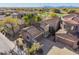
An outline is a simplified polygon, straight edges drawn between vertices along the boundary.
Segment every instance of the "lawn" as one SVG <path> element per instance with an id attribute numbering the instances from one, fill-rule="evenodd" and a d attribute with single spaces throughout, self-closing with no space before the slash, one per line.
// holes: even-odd
<path id="1" fill-rule="evenodd" d="M 56 14 L 60 17 L 62 17 L 67 15 L 69 14 Z"/>

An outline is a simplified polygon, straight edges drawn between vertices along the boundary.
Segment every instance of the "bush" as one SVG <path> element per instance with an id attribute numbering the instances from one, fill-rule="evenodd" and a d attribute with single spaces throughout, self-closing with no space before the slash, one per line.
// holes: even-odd
<path id="1" fill-rule="evenodd" d="M 57 14 L 56 13 L 53 13 L 49 14 L 49 17 L 57 17 Z"/>
<path id="2" fill-rule="evenodd" d="M 0 21 L 0 26 L 4 26 L 4 21 Z"/>
<path id="3" fill-rule="evenodd" d="M 26 25 L 30 25 L 30 21 L 29 16 L 24 16 L 23 18 L 24 20 Z"/>
<path id="4" fill-rule="evenodd" d="M 36 53 L 41 52 L 39 50 L 41 49 L 43 45 L 42 45 L 38 43 L 33 43 L 31 47 L 32 48 L 29 48 L 27 49 L 29 54 L 33 55 L 34 54 L 38 54 Z"/>
<path id="5" fill-rule="evenodd" d="M 69 10 L 68 13 L 75 13 L 77 11 L 73 10 Z"/>
<path id="6" fill-rule="evenodd" d="M 35 22 L 37 22 L 37 23 L 41 21 L 42 20 L 40 16 L 36 15 L 38 16 L 35 16 Z"/>
<path id="7" fill-rule="evenodd" d="M 58 9 L 54 9 L 54 11 L 53 9 L 54 13 L 60 13 L 62 12 Z"/>
<path id="8" fill-rule="evenodd" d="M 63 11 L 68 12 L 68 9 L 67 8 L 63 8 Z"/>

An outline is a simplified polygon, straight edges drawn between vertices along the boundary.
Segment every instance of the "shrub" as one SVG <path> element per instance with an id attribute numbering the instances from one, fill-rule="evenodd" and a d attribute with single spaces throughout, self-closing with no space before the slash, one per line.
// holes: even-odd
<path id="1" fill-rule="evenodd" d="M 32 48 L 29 48 L 27 49 L 29 54 L 37 54 L 37 51 L 42 48 L 43 45 L 42 45 L 38 43 L 33 43 L 31 47 Z"/>
<path id="2" fill-rule="evenodd" d="M 57 17 L 57 14 L 55 13 L 51 13 L 50 12 L 49 17 Z"/>
<path id="3" fill-rule="evenodd" d="M 63 8 L 63 11 L 68 12 L 68 9 L 67 8 Z"/>
<path id="4" fill-rule="evenodd" d="M 42 20 L 40 16 L 36 15 L 38 16 L 35 16 L 35 22 L 37 22 L 37 23 L 41 21 Z"/>
<path id="5" fill-rule="evenodd" d="M 54 11 L 53 9 L 54 13 L 60 13 L 62 12 L 58 9 L 54 9 Z"/>
<path id="6" fill-rule="evenodd" d="M 28 16 L 24 16 L 23 18 L 24 20 L 26 25 L 29 25 L 30 23 L 29 17 Z"/>
<path id="7" fill-rule="evenodd" d="M 71 10 L 68 11 L 68 13 L 75 13 L 76 11 L 71 9 Z"/>

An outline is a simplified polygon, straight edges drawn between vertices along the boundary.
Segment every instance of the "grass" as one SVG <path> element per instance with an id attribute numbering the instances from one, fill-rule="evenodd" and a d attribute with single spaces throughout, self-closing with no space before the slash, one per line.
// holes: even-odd
<path id="1" fill-rule="evenodd" d="M 56 14 L 60 17 L 62 17 L 67 15 L 69 14 Z"/>

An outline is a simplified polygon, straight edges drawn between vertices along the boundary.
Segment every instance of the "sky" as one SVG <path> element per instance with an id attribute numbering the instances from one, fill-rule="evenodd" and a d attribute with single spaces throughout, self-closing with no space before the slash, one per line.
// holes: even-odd
<path id="1" fill-rule="evenodd" d="M 0 3 L 0 7 L 51 7 L 49 6 L 54 7 L 67 6 L 65 7 L 69 6 L 67 7 L 71 6 L 74 7 L 72 6 L 77 7 L 79 7 L 79 3 Z"/>

